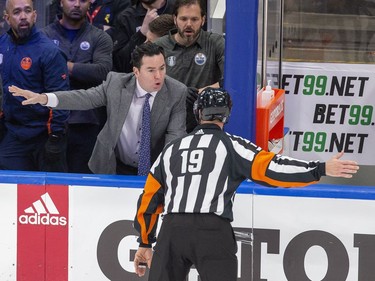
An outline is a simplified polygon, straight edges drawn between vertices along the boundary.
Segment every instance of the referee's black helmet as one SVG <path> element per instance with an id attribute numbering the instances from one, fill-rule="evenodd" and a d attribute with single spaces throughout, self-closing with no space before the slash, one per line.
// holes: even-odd
<path id="1" fill-rule="evenodd" d="M 228 122 L 231 111 L 232 106 L 232 102 L 230 96 L 228 92 L 221 88 L 216 88 L 206 87 L 201 93 L 198 97 L 194 104 L 193 108 L 195 117 L 199 124 L 201 120 L 205 121 L 209 121 L 218 120 L 224 123 Z"/>

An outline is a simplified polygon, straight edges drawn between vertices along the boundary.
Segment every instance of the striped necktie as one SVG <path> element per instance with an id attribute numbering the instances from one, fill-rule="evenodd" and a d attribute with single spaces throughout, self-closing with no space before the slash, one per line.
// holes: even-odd
<path id="1" fill-rule="evenodd" d="M 150 151 L 151 125 L 150 127 L 151 119 L 151 112 L 149 102 L 149 98 L 152 96 L 148 92 L 145 96 L 145 101 L 143 107 L 142 119 L 141 132 L 141 136 L 139 154 L 138 175 L 142 176 L 146 176 L 148 174 L 151 164 L 151 159 L 150 161 L 151 155 Z"/>

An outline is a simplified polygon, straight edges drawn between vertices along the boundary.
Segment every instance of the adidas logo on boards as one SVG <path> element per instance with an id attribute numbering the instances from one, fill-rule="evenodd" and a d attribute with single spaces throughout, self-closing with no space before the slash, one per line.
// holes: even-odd
<path id="1" fill-rule="evenodd" d="M 58 216 L 59 212 L 48 192 L 42 195 L 41 194 L 41 199 L 34 202 L 31 206 L 23 211 L 27 214 L 19 216 L 19 221 L 21 224 L 42 225 L 57 225 L 64 226 L 68 223 L 66 217 Z"/>

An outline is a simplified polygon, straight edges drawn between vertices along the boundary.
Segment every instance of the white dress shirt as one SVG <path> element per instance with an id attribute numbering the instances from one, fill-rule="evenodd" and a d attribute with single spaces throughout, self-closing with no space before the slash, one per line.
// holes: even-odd
<path id="1" fill-rule="evenodd" d="M 140 87 L 138 80 L 137 81 L 136 90 L 132 100 L 131 105 L 123 126 L 122 131 L 119 138 L 116 149 L 116 155 L 124 164 L 129 165 L 134 167 L 138 167 L 138 163 L 139 155 L 138 153 L 140 145 L 143 106 L 147 92 Z M 150 92 L 151 96 L 149 100 L 150 109 L 152 109 L 153 102 L 157 92 Z"/>

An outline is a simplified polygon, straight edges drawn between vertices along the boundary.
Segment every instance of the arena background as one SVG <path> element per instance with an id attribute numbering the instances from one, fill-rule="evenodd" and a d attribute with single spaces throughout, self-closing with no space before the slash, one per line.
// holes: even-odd
<path id="1" fill-rule="evenodd" d="M 375 227 L 372 217 L 375 207 L 375 182 L 374 125 L 375 83 L 373 79 L 374 53 L 374 1 L 322 1 L 282 0 L 256 1 L 240 0 L 224 2 L 211 0 L 207 4 L 210 11 L 206 29 L 226 34 L 226 49 L 225 86 L 234 96 L 235 109 L 227 128 L 230 132 L 255 139 L 256 110 L 255 105 L 257 91 L 270 79 L 274 88 L 283 88 L 285 92 L 285 123 L 284 154 L 306 158 L 326 159 L 337 152 L 339 148 L 346 149 L 346 158 L 355 158 L 361 165 L 361 171 L 351 180 L 324 179 L 321 184 L 299 189 L 267 189 L 248 182 L 243 183 L 236 198 L 234 226 L 239 248 L 239 265 L 238 280 L 293 280 L 297 281 L 322 280 L 368 281 L 375 276 L 374 258 Z M 119 176 L 35 173 L 2 171 L 0 175 L 0 225 L 2 232 L 0 244 L 0 280 L 22 281 L 142 280 L 133 275 L 132 260 L 136 247 L 135 234 L 131 225 L 134 215 L 135 203 L 144 182 L 144 178 Z M 34 1 L 38 14 L 37 26 L 42 27 L 48 22 L 48 0 Z M 196 271 L 192 270 L 188 281 L 199 281 Z"/>

